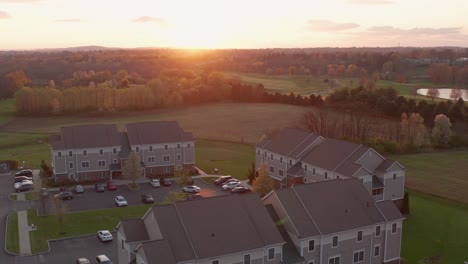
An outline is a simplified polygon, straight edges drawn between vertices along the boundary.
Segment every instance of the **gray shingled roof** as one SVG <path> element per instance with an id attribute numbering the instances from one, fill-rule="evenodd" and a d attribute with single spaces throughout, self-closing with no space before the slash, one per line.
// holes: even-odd
<path id="1" fill-rule="evenodd" d="M 232 196 L 222 196 L 190 201 L 179 202 L 174 205 L 158 206 L 151 209 L 160 229 L 163 238 L 172 250 L 176 262 L 198 259 L 210 258 L 283 243 L 285 243 L 275 226 L 266 209 L 263 205 L 257 194 L 252 194 Z M 149 263 L 156 263 L 149 259 Z"/>
<path id="2" fill-rule="evenodd" d="M 99 124 L 95 125 L 84 125 L 65 127 L 61 127 L 61 137 L 53 136 L 49 138 L 52 149 L 69 149 L 92 148 L 105 147 L 120 146 L 120 140 L 116 125 L 110 125 Z"/>
<path id="3" fill-rule="evenodd" d="M 378 202 L 376 203 L 380 211 L 388 221 L 392 221 L 404 219 L 404 217 L 395 205 L 393 201 L 381 201 L 383 202 Z"/>
<path id="4" fill-rule="evenodd" d="M 181 128 L 176 121 L 155 121 L 153 122 L 143 122 L 126 124 L 127 135 L 129 140 L 130 145 L 152 144 L 169 143 L 174 142 L 193 141 L 194 139 L 192 133 L 186 132 Z"/>
<path id="5" fill-rule="evenodd" d="M 302 237 L 308 237 L 320 234 L 324 235 L 367 226 L 386 221 L 378 209 L 372 197 L 358 179 L 349 179 L 347 180 L 340 180 L 326 181 L 310 184 L 297 185 L 290 188 L 275 191 L 290 218 Z"/>
<path id="6" fill-rule="evenodd" d="M 172 249 L 168 241 L 163 239 L 164 240 L 156 240 L 147 242 L 143 242 L 139 247 L 137 251 L 142 250 L 149 264 L 150 263 L 157 263 L 172 264 L 176 264 L 177 262 L 174 256 L 176 255 Z"/>
<path id="7" fill-rule="evenodd" d="M 304 171 L 302 167 L 302 163 L 301 162 L 297 162 L 296 164 L 291 167 L 287 170 L 287 174 L 293 176 L 299 177 L 303 177 L 304 175 Z"/>
<path id="8" fill-rule="evenodd" d="M 271 152 L 286 156 L 289 156 L 292 152 L 296 155 L 300 153 L 306 146 L 307 145 L 303 143 L 313 141 L 319 137 L 314 134 L 300 129 L 292 128 L 284 128 L 275 135 L 270 139 L 265 139 L 256 146 Z"/>
<path id="9" fill-rule="evenodd" d="M 147 231 L 142 219 L 140 218 L 136 218 L 138 219 L 133 219 L 121 221 L 121 224 L 125 238 L 127 242 L 131 242 L 149 240 L 148 232 Z"/>

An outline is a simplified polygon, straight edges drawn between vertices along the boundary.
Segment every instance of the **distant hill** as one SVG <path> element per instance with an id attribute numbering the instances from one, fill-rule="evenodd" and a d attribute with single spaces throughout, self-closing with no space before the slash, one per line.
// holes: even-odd
<path id="1" fill-rule="evenodd" d="M 123 49 L 121 48 L 112 47 L 96 46 L 77 46 L 77 47 L 57 48 L 36 49 L 30 51 L 47 51 L 51 52 L 58 51 L 70 51 L 74 52 L 85 51 L 107 50 Z"/>

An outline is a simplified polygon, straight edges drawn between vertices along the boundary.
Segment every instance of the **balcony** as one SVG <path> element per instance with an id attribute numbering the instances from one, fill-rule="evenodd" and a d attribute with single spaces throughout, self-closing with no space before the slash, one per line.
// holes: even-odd
<path id="1" fill-rule="evenodd" d="M 382 201 L 383 199 L 383 192 L 384 188 L 374 188 L 376 189 L 372 189 L 372 197 L 373 197 L 375 201 Z"/>

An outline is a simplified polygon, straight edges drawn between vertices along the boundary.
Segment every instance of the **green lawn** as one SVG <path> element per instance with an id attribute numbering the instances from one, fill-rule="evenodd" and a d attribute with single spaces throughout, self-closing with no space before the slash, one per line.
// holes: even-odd
<path id="1" fill-rule="evenodd" d="M 392 156 L 391 158 L 396 160 L 407 168 L 405 186 L 410 189 L 458 201 L 463 202 L 468 204 L 468 173 L 466 169 L 468 166 L 468 151 L 454 151 L 450 152 L 442 152 Z"/>
<path id="2" fill-rule="evenodd" d="M 216 167 L 219 170 L 219 174 L 226 175 L 231 175 L 236 178 L 241 179 L 245 179 L 247 178 L 246 174 L 251 163 L 255 161 L 255 156 L 254 158 L 255 151 L 253 146 L 245 144 L 202 140 L 197 140 L 195 149 L 196 165 L 210 175 Z"/>
<path id="3" fill-rule="evenodd" d="M 31 246 L 33 253 L 43 252 L 48 250 L 47 240 L 90 234 L 96 234 L 98 230 L 106 229 L 109 230 L 113 230 L 120 220 L 129 219 L 140 217 L 146 212 L 150 205 L 141 205 L 137 206 L 131 206 L 120 208 L 115 208 L 68 213 L 65 215 L 63 227 L 59 224 L 56 215 L 38 216 L 35 209 L 28 210 L 28 225 L 35 224 L 38 230 L 30 232 Z"/>
<path id="4" fill-rule="evenodd" d="M 14 253 L 19 253 L 19 240 L 18 221 L 18 217 L 17 212 L 14 212 L 9 215 L 8 220 L 6 234 L 6 248 L 9 252 Z"/>
<path id="5" fill-rule="evenodd" d="M 410 264 L 422 264 L 424 259 L 434 256 L 441 256 L 441 263 L 451 264 L 454 263 L 461 263 L 468 260 L 468 205 L 449 201 L 414 192 L 410 192 L 410 203 L 411 213 L 404 222 L 403 228 L 402 255 Z"/>
<path id="6" fill-rule="evenodd" d="M 25 200 L 38 200 L 39 198 L 39 192 L 35 191 L 31 192 L 29 192 L 25 194 Z"/>
<path id="7" fill-rule="evenodd" d="M 14 99 L 5 99 L 1 100 L 0 98 L 0 126 L 8 122 L 14 118 L 15 108 L 15 103 Z"/>
<path id="8" fill-rule="evenodd" d="M 45 160 L 46 164 L 50 164 L 50 146 L 46 143 L 34 143 L 30 145 L 20 145 L 16 147 L 4 148 L 0 147 L 0 160 L 5 160 L 10 159 L 17 160 L 22 167 L 22 161 L 25 161 L 25 167 L 38 168 L 40 167 L 41 160 Z"/>

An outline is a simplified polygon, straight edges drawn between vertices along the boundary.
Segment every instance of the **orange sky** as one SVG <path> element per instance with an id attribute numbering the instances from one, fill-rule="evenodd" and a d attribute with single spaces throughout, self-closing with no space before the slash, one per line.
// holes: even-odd
<path id="1" fill-rule="evenodd" d="M 200 48 L 243 48 L 304 47 L 397 46 L 459 46 L 468 47 L 468 20 L 465 13 L 468 8 L 468 1 L 449 0 L 445 1 L 433 0 L 333 0 L 322 1 L 310 0 L 305 1 L 293 0 L 238 0 L 234 1 L 214 0 L 115 0 L 111 1 L 95 0 L 68 1 L 62 0 L 0 0 L 0 30 L 1 34 L 0 49 L 24 49 L 66 47 L 89 45 L 99 45 L 113 47 L 177 47 Z"/>

